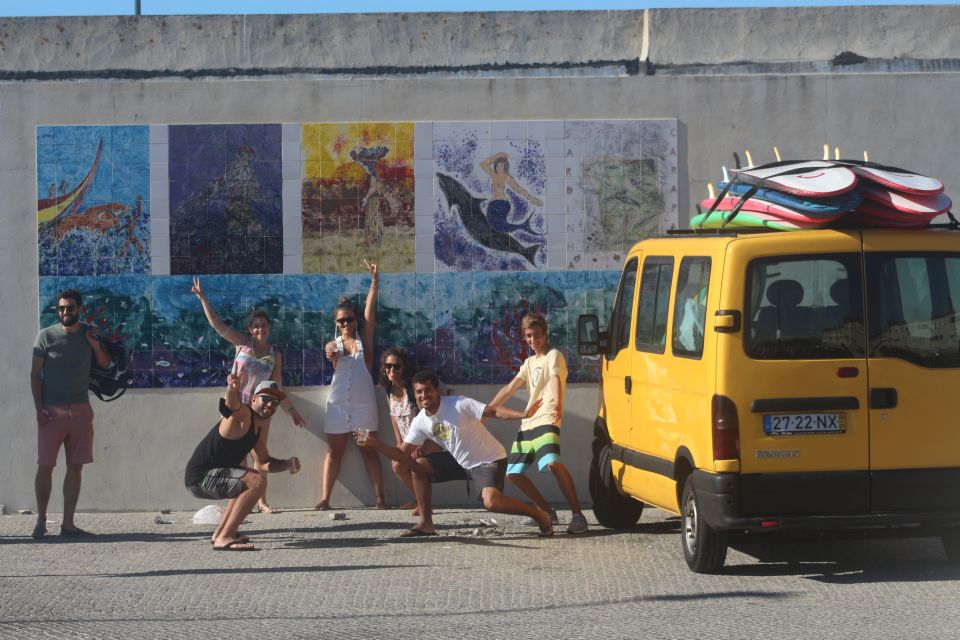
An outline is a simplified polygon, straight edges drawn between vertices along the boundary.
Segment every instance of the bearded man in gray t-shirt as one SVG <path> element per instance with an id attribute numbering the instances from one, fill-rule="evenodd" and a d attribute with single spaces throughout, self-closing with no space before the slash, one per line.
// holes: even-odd
<path id="1" fill-rule="evenodd" d="M 87 396 L 91 364 L 94 359 L 101 368 L 109 367 L 111 360 L 109 352 L 100 340 L 99 328 L 78 321 L 83 308 L 81 294 L 74 289 L 66 289 L 58 295 L 57 310 L 60 322 L 40 331 L 35 341 L 30 378 L 38 425 L 38 467 L 35 479 L 37 506 L 37 521 L 31 537 L 38 539 L 46 534 L 47 508 L 52 488 L 52 474 L 61 445 L 64 449 L 67 467 L 64 483 L 64 503 L 61 536 L 68 537 L 92 535 L 74 525 L 74 515 L 79 495 L 83 465 L 93 461 L 93 413 Z"/>

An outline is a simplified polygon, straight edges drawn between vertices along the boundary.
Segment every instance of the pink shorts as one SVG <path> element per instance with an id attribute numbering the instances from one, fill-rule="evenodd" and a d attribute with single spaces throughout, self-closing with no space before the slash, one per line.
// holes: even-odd
<path id="1" fill-rule="evenodd" d="M 85 464 L 93 462 L 93 411 L 89 402 L 62 405 L 46 405 L 50 420 L 42 425 L 38 425 L 38 464 L 44 466 L 55 466 L 61 444 L 65 447 L 66 464 Z"/>

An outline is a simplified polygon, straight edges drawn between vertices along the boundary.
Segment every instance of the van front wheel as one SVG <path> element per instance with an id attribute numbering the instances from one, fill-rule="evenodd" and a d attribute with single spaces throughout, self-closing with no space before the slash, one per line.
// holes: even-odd
<path id="1" fill-rule="evenodd" d="M 682 527 L 681 531 L 683 552 L 685 560 L 691 570 L 698 573 L 714 573 L 724 565 L 728 545 L 726 533 L 712 529 L 702 518 L 694 486 L 693 474 L 687 476 L 683 488 L 681 511 L 682 517 Z"/>
<path id="2" fill-rule="evenodd" d="M 594 514 L 600 524 L 608 528 L 627 528 L 635 525 L 641 516 L 644 507 L 643 503 L 622 495 L 617 488 L 612 474 L 611 463 L 611 447 L 609 443 L 594 447 L 595 453 L 592 459 L 589 474 L 589 492 L 591 497 Z"/>

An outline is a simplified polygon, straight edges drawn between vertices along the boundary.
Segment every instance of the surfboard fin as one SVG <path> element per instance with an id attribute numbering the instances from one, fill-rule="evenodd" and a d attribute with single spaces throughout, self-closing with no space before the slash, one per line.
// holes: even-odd
<path id="1" fill-rule="evenodd" d="M 721 166 L 722 170 L 723 180 L 724 182 L 729 183 L 730 181 L 728 170 L 726 166 Z"/>
<path id="2" fill-rule="evenodd" d="M 781 161 L 781 156 L 779 151 L 776 145 L 774 145 L 773 148 L 774 154 L 776 158 L 776 161 L 779 162 Z"/>
<path id="3" fill-rule="evenodd" d="M 869 163 L 869 154 L 867 150 L 866 149 L 863 152 L 864 163 Z"/>
<path id="4" fill-rule="evenodd" d="M 733 152 L 733 157 L 736 170 L 737 169 L 741 169 L 741 163 L 740 158 L 737 152 Z"/>
<path id="5" fill-rule="evenodd" d="M 708 183 L 707 186 L 708 195 L 710 199 L 715 199 L 716 195 L 714 187 L 712 183 Z"/>
<path id="6" fill-rule="evenodd" d="M 751 168 L 755 166 L 752 157 L 752 155 L 749 149 L 746 149 L 745 152 L 744 151 L 747 160 L 748 166 L 749 167 Z"/>
<path id="7" fill-rule="evenodd" d="M 838 146 L 834 146 L 834 159 L 838 161 L 840 160 L 840 150 Z"/>
<path id="8" fill-rule="evenodd" d="M 824 143 L 823 148 L 823 157 L 822 159 L 827 162 L 830 158 L 830 154 L 829 145 Z"/>

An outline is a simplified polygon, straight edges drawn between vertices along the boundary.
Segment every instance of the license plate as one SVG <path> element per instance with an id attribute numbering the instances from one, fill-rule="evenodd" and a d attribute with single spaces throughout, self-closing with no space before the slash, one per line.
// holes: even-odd
<path id="1" fill-rule="evenodd" d="M 787 414 L 765 415 L 763 419 L 764 432 L 771 435 L 784 435 L 814 433 L 843 433 L 846 428 L 846 416 L 842 413 L 803 413 L 799 414 Z"/>

